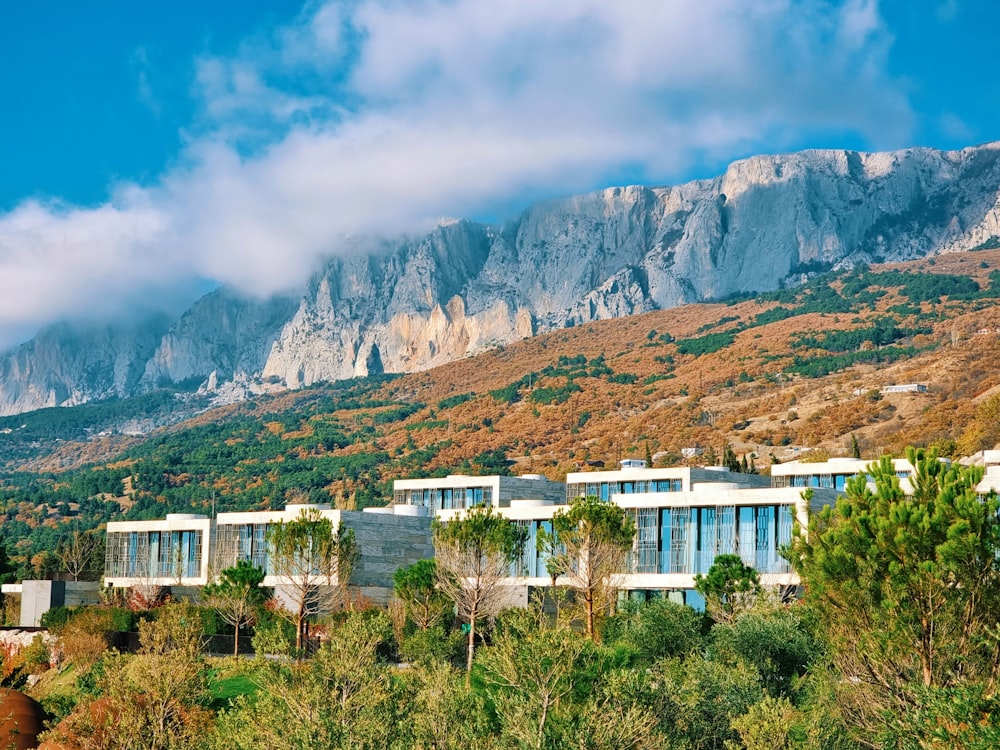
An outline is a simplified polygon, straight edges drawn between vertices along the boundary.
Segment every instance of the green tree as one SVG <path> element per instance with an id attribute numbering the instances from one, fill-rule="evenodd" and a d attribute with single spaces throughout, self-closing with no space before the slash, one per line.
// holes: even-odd
<path id="1" fill-rule="evenodd" d="M 586 633 L 592 640 L 598 637 L 598 620 L 609 611 L 617 595 L 616 576 L 624 573 L 635 536 L 635 525 L 630 515 L 619 506 L 603 502 L 593 495 L 572 499 L 568 509 L 557 511 L 553 517 L 553 532 L 557 545 L 562 551 L 555 559 L 569 587 L 581 597 Z"/>
<path id="2" fill-rule="evenodd" d="M 225 622 L 234 627 L 234 656 L 238 656 L 239 646 L 239 635 L 241 627 L 254 625 L 260 608 L 266 600 L 266 592 L 260 587 L 265 577 L 264 572 L 248 561 L 242 560 L 235 566 L 223 570 L 219 581 L 205 586 L 202 591 L 202 604 L 216 610 Z"/>
<path id="3" fill-rule="evenodd" d="M 912 710 L 921 701 L 920 690 L 984 686 L 990 693 L 996 686 L 1000 641 L 996 636 L 1000 596 L 1000 528 L 996 496 L 978 497 L 975 487 L 982 477 L 982 469 L 940 463 L 935 452 L 909 449 L 907 455 L 915 469 L 912 495 L 905 495 L 888 457 L 867 467 L 875 491 L 870 490 L 864 474 L 849 481 L 846 496 L 810 517 L 808 529 L 796 528 L 791 559 L 805 586 L 809 605 L 814 609 L 834 661 L 843 676 L 845 713 L 861 740 L 869 745 L 887 716 Z"/>
<path id="4" fill-rule="evenodd" d="M 407 614 L 419 629 L 427 629 L 439 621 L 448 607 L 448 599 L 437 585 L 437 565 L 435 559 L 424 559 L 405 567 L 399 568 L 393 573 L 394 593 L 406 605 Z"/>
<path id="5" fill-rule="evenodd" d="M 698 574 L 694 577 L 695 589 L 704 597 L 708 614 L 717 622 L 732 622 L 737 615 L 753 607 L 762 592 L 759 575 L 755 569 L 745 564 L 739 555 L 731 554 L 723 554 L 716 557 L 706 575 Z"/>
<path id="6" fill-rule="evenodd" d="M 6 541 L 2 535 L 0 535 L 0 583 L 13 583 L 16 579 L 16 574 L 17 566 L 10 560 L 7 549 Z"/>
<path id="7" fill-rule="evenodd" d="M 585 669 L 594 649 L 592 642 L 567 627 L 547 628 L 539 622 L 539 612 L 531 610 L 518 610 L 505 613 L 498 628 L 499 632 L 490 648 L 483 650 L 477 663 L 482 669 L 481 676 L 485 692 L 500 719 L 503 738 L 514 747 L 536 750 L 565 747 L 563 736 L 578 710 L 572 694 L 592 679 Z"/>
<path id="8" fill-rule="evenodd" d="M 682 657 L 699 649 L 703 646 L 702 616 L 691 607 L 664 599 L 645 602 L 627 602 L 623 609 L 606 620 L 602 628 L 603 642 L 608 646 L 624 646 L 633 649 L 644 663 L 651 664 L 664 657 Z"/>
<path id="9" fill-rule="evenodd" d="M 103 750 L 193 750 L 204 747 L 204 736 L 211 724 L 211 714 L 205 707 L 209 702 L 205 664 L 201 653 L 202 637 L 202 618 L 198 609 L 187 603 L 174 603 L 160 609 L 155 620 L 144 620 L 139 622 L 140 652 L 134 655 L 112 654 L 104 659 L 96 680 L 100 696 L 99 708 L 92 708 L 88 703 L 80 704 L 65 724 L 61 724 L 45 738 L 52 741 L 64 741 L 69 746 L 94 747 Z"/>
<path id="10" fill-rule="evenodd" d="M 261 687 L 255 694 L 238 699 L 230 710 L 220 716 L 214 746 L 220 750 L 255 750 L 262 748 L 305 750 L 348 748 L 390 748 L 399 746 L 410 722 L 405 711 L 411 700 L 400 690 L 402 683 L 393 679 L 393 669 L 381 654 L 392 633 L 391 625 L 385 613 L 352 613 L 330 636 L 311 659 L 291 664 L 269 661 L 263 664 L 257 679 Z"/>
<path id="11" fill-rule="evenodd" d="M 490 506 L 478 506 L 445 523 L 435 521 L 433 533 L 437 564 L 437 581 L 442 591 L 456 604 L 460 615 L 468 620 L 467 675 L 471 674 L 475 650 L 476 627 L 479 620 L 496 614 L 503 605 L 505 597 L 503 587 L 504 579 L 510 575 L 510 567 L 519 555 L 525 541 L 523 531 L 503 517 L 494 515 Z"/>
<path id="12" fill-rule="evenodd" d="M 85 531 L 76 530 L 61 539 L 56 549 L 56 554 L 63 570 L 71 576 L 74 581 L 78 581 L 82 579 L 95 580 L 100 577 L 103 570 L 105 545 L 103 536 L 97 530 Z"/>
<path id="13" fill-rule="evenodd" d="M 732 472 L 737 473 L 741 471 L 740 462 L 730 444 L 726 442 L 723 447 L 722 460 L 722 466 L 726 467 Z"/>
<path id="14" fill-rule="evenodd" d="M 938 748 L 956 748 L 960 750 L 994 750 L 1000 746 L 1000 699 L 986 687 L 979 685 L 961 688 L 929 688 L 919 691 L 919 704 L 904 714 L 888 716 L 877 737 L 882 746 L 894 750 L 924 750 L 929 747 Z"/>
<path id="15" fill-rule="evenodd" d="M 342 600 L 358 553 L 353 532 L 340 527 L 335 530 L 331 520 L 322 516 L 320 511 L 314 508 L 304 508 L 295 520 L 273 524 L 268 531 L 268 544 L 270 573 L 276 581 L 276 598 L 282 605 L 282 610 L 296 626 L 296 650 L 301 652 L 307 638 L 310 618 L 332 611 Z"/>

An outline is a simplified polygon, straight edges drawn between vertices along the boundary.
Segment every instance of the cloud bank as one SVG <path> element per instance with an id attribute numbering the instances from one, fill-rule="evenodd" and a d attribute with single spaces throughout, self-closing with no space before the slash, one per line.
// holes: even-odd
<path id="1" fill-rule="evenodd" d="M 185 150 L 152 187 L 120 184 L 103 206 L 83 207 L 31 200 L 0 216 L 0 347 L 8 347 L 45 324 L 64 318 L 101 320 L 168 303 L 209 279 L 260 296 L 295 289 L 324 255 L 343 251 L 350 236 L 414 231 L 444 216 L 481 216 L 539 195 L 572 194 L 627 176 L 656 184 L 675 180 L 695 165 L 720 163 L 742 153 L 795 147 L 813 137 L 852 135 L 875 147 L 896 147 L 910 135 L 913 119 L 904 84 L 885 73 L 891 38 L 874 2 L 698 0 L 496 0 L 362 0 L 352 3 L 309 4 L 292 24 L 246 42 L 235 56 L 194 60 L 193 93 L 200 105 Z"/>

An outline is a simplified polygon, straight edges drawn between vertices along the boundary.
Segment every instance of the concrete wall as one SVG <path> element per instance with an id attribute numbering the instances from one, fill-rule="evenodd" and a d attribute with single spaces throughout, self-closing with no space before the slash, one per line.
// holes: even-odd
<path id="1" fill-rule="evenodd" d="M 554 504 L 565 503 L 566 483 L 549 481 L 543 478 L 535 479 L 520 477 L 500 477 L 498 497 L 494 499 L 494 505 L 501 507 L 510 507 L 511 501 L 521 499 L 545 501 Z"/>
<path id="2" fill-rule="evenodd" d="M 372 513 L 343 511 L 341 517 L 344 527 L 353 531 L 360 556 L 356 562 L 349 583 L 355 587 L 392 589 L 394 572 L 419 560 L 435 556 L 431 533 L 431 519 L 427 517 L 391 515 L 384 513 Z"/>
<path id="3" fill-rule="evenodd" d="M 41 618 L 49 609 L 59 606 L 74 606 L 100 603 L 100 584 L 96 582 L 75 582 L 28 580 L 22 582 L 20 620 L 20 627 L 39 627 Z"/>

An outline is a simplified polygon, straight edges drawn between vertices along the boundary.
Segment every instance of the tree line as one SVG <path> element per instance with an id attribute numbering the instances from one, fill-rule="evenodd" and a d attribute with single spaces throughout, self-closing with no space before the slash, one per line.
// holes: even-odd
<path id="1" fill-rule="evenodd" d="M 736 556 L 721 556 L 697 585 L 706 602 L 706 613 L 666 599 L 637 602 L 613 594 L 635 530 L 621 509 L 590 499 L 579 500 L 557 516 L 547 544 L 554 587 L 524 608 L 507 609 L 495 584 L 518 554 L 524 532 L 484 508 L 435 527 L 436 557 L 397 572 L 395 603 L 387 609 L 346 601 L 306 616 L 322 644 L 306 656 L 292 644 L 300 630 L 266 619 L 275 606 L 256 601 L 246 606 L 261 613 L 254 644 L 280 657 L 226 662 L 204 656 L 198 624 L 209 610 L 186 603 L 165 604 L 140 623 L 141 649 L 130 656 L 99 649 L 78 658 L 75 690 L 48 702 L 61 719 L 51 737 L 68 747 L 219 748 L 686 748 L 704 750 L 783 748 L 990 748 L 1000 746 L 1000 713 L 995 693 L 1000 661 L 1000 526 L 997 499 L 976 493 L 981 470 L 939 462 L 934 452 L 909 451 L 915 470 L 911 494 L 905 494 L 889 460 L 874 463 L 869 470 L 871 483 L 855 478 L 837 503 L 810 515 L 785 552 L 803 581 L 804 599 L 778 597 Z M 203 602 L 221 612 L 225 601 L 258 589 L 233 569 Z M 61 640 L 81 650 L 80 613 L 62 626 Z M 319 529 L 303 517 L 300 530 Z M 250 622 L 235 614 L 237 631 Z M 345 538 L 324 527 L 331 539 Z"/>

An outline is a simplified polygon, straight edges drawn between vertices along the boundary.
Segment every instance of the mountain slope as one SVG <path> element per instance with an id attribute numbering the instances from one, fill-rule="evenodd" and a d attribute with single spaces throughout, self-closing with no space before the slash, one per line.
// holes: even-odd
<path id="1" fill-rule="evenodd" d="M 541 473 L 558 480 L 567 472 L 650 453 L 660 466 L 684 463 L 684 448 L 705 450 L 693 463 L 714 463 L 727 445 L 759 467 L 812 452 L 846 454 L 856 441 L 866 459 L 911 445 L 935 445 L 953 458 L 1000 443 L 1000 249 L 825 274 L 800 287 L 727 303 L 695 304 L 555 331 L 426 371 L 400 376 L 371 376 L 276 393 L 214 409 L 145 436 L 101 435 L 154 410 L 170 414 L 175 396 L 166 390 L 127 401 L 46 410 L 0 420 L 0 513 L 4 514 L 4 535 L 26 559 L 53 545 L 67 528 L 90 527 L 114 517 L 151 518 L 169 513 L 268 508 L 302 496 L 343 506 L 387 503 L 393 478 L 464 472 Z M 883 387 L 904 382 L 926 385 L 925 393 L 881 393 Z"/>
<path id="2" fill-rule="evenodd" d="M 58 349 L 44 347 L 49 331 L 0 359 L 0 415 L 112 395 L 127 396 L 173 382 L 195 378 L 230 400 L 271 387 L 297 388 L 318 382 L 374 373 L 418 371 L 546 331 L 685 304 L 796 285 L 817 271 L 875 261 L 894 261 L 1000 245 L 1000 143 L 951 152 L 917 149 L 877 154 L 830 150 L 755 157 L 733 163 L 720 177 L 666 188 L 623 187 L 533 206 L 515 220 L 495 228 L 464 220 L 440 226 L 425 236 L 394 240 L 359 240 L 316 273 L 299 299 L 246 300 L 222 289 L 203 299 L 166 331 L 140 326 L 109 366 L 113 352 L 94 344 L 92 333 L 84 332 Z M 67 352 L 87 350 L 106 364 L 84 368 Z"/>

